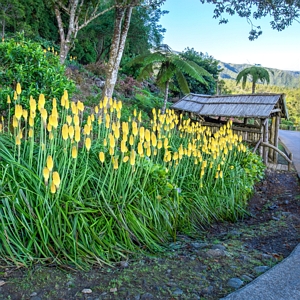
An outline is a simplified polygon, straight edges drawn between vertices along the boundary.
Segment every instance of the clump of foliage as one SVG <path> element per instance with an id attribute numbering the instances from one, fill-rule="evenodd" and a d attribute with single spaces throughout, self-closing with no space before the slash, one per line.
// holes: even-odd
<path id="1" fill-rule="evenodd" d="M 214 134 L 208 129 L 169 109 L 162 115 L 159 110 L 153 109 L 149 128 L 145 128 L 141 112 L 135 111 L 127 120 L 121 121 L 124 106 L 121 101 L 104 98 L 92 112 L 86 113 L 82 102 L 72 102 L 65 91 L 59 104 L 54 98 L 48 112 L 45 107 L 45 98 L 42 94 L 37 102 L 31 98 L 28 111 L 22 105 L 24 99 L 21 87 L 17 84 L 15 110 L 10 124 L 10 117 L 0 123 L 0 235 L 0 257 L 17 265 L 28 265 L 35 261 L 54 261 L 59 264 L 71 263 L 81 267 L 125 259 L 130 253 L 145 249 L 159 252 L 171 239 L 175 240 L 178 231 L 190 233 L 215 220 L 235 220 L 245 213 L 248 198 L 255 182 L 262 175 L 263 165 L 259 157 L 247 150 L 240 137 L 233 133 L 230 121 Z"/>
<path id="2" fill-rule="evenodd" d="M 37 43 L 27 39 L 26 40 L 21 34 L 19 37 L 5 40 L 0 43 L 0 111 L 7 109 L 6 101 L 8 94 L 12 99 L 13 97 L 12 89 L 15 89 L 17 82 L 21 83 L 23 91 L 24 99 L 28 99 L 30 95 L 34 98 L 38 97 L 40 93 L 47 95 L 50 99 L 54 97 L 60 97 L 64 90 L 67 89 L 72 93 L 75 89 L 75 84 L 65 76 L 65 67 L 60 64 L 59 59 L 53 48 L 44 49 Z M 21 103 L 25 106 L 25 101 Z"/>

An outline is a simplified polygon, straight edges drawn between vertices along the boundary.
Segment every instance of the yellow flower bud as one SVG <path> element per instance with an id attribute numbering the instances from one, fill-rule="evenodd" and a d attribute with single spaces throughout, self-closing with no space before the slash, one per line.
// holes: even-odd
<path id="1" fill-rule="evenodd" d="M 38 108 L 41 112 L 42 107 L 43 109 L 45 104 L 45 99 L 44 94 L 40 94 L 39 97 L 38 104 Z"/>
<path id="2" fill-rule="evenodd" d="M 121 151 L 122 153 L 127 152 L 126 141 L 122 140 L 121 143 Z"/>
<path id="3" fill-rule="evenodd" d="M 115 170 L 118 169 L 118 159 L 116 156 L 114 159 L 114 166 L 113 166 Z"/>
<path id="4" fill-rule="evenodd" d="M 27 121 L 28 117 L 28 111 L 25 109 L 23 109 L 22 114 L 25 121 Z"/>
<path id="5" fill-rule="evenodd" d="M 69 136 L 71 140 L 73 139 L 75 131 L 73 126 L 71 126 L 73 125 L 69 126 L 68 131 Z"/>
<path id="6" fill-rule="evenodd" d="M 41 117 L 45 125 L 46 121 L 47 123 L 47 118 L 48 114 L 46 109 L 42 108 L 41 107 L 40 113 L 41 111 Z"/>
<path id="7" fill-rule="evenodd" d="M 138 153 L 141 157 L 142 156 L 144 152 L 143 151 L 143 147 L 141 142 L 139 142 L 138 145 Z"/>
<path id="8" fill-rule="evenodd" d="M 46 164 L 48 169 L 49 169 L 50 173 L 52 171 L 54 163 L 53 162 L 52 156 L 50 155 L 48 155 Z"/>
<path id="9" fill-rule="evenodd" d="M 28 135 L 31 139 L 33 136 L 33 130 L 31 127 L 28 132 Z"/>
<path id="10" fill-rule="evenodd" d="M 78 147 L 74 146 L 72 148 L 72 158 L 75 158 L 73 159 L 77 158 L 77 148 Z"/>
<path id="11" fill-rule="evenodd" d="M 16 101 L 18 98 L 17 96 L 17 92 L 15 90 L 14 93 L 13 99 Z"/>
<path id="12" fill-rule="evenodd" d="M 114 155 L 114 148 L 110 147 L 109 149 L 109 153 L 111 156 Z"/>
<path id="13" fill-rule="evenodd" d="M 19 135 L 17 135 L 15 139 L 16 146 L 17 144 L 18 146 L 21 145 L 21 140 Z"/>
<path id="14" fill-rule="evenodd" d="M 99 155 L 99 159 L 102 164 L 105 160 L 105 157 L 104 152 L 100 152 Z"/>
<path id="15" fill-rule="evenodd" d="M 60 182 L 60 178 L 59 173 L 55 171 L 54 173 L 53 171 L 52 177 L 52 181 L 57 189 L 58 187 L 59 189 Z"/>
<path id="16" fill-rule="evenodd" d="M 74 125 L 79 125 L 79 116 L 78 115 L 74 115 L 73 118 Z"/>
<path id="17" fill-rule="evenodd" d="M 7 104 L 10 104 L 11 103 L 11 99 L 9 94 L 7 97 Z"/>
<path id="18" fill-rule="evenodd" d="M 139 131 L 140 139 L 141 140 L 143 141 L 144 139 L 145 130 L 144 127 L 140 127 L 140 133 Z"/>
<path id="19" fill-rule="evenodd" d="M 109 137 L 110 147 L 113 148 L 115 147 L 115 139 L 113 135 L 111 134 L 109 134 Z"/>
<path id="20" fill-rule="evenodd" d="M 17 104 L 15 107 L 15 116 L 18 121 L 22 116 L 23 114 L 23 110 L 22 106 Z"/>
<path id="21" fill-rule="evenodd" d="M 21 93 L 21 86 L 19 82 L 18 81 L 16 88 L 16 92 L 19 96 Z"/>
<path id="22" fill-rule="evenodd" d="M 52 182 L 50 190 L 52 194 L 55 194 L 56 192 L 56 187 L 54 183 Z"/>
<path id="23" fill-rule="evenodd" d="M 16 117 L 15 116 L 14 114 L 13 119 L 13 128 L 17 128 L 18 126 L 18 121 Z"/>
<path id="24" fill-rule="evenodd" d="M 162 147 L 162 141 L 160 140 L 158 140 L 157 147 L 159 149 L 163 148 Z"/>
<path id="25" fill-rule="evenodd" d="M 129 160 L 129 156 L 125 156 L 123 159 L 124 164 L 125 163 Z"/>
<path id="26" fill-rule="evenodd" d="M 43 171 L 43 175 L 45 182 L 46 186 L 47 184 L 49 179 L 50 173 L 49 169 L 46 167 L 44 167 Z"/>
<path id="27" fill-rule="evenodd" d="M 69 126 L 72 122 L 72 118 L 69 114 L 66 118 L 66 120 Z"/>
<path id="28" fill-rule="evenodd" d="M 91 140 L 88 136 L 85 141 L 85 145 L 88 152 L 89 151 L 91 147 Z"/>
<path id="29" fill-rule="evenodd" d="M 130 155 L 130 163 L 133 167 L 135 164 L 135 157 L 136 155 L 134 150 L 132 148 Z"/>
<path id="30" fill-rule="evenodd" d="M 65 140 L 69 139 L 68 138 L 68 134 L 69 130 L 68 129 L 68 125 L 66 124 L 64 124 L 62 128 L 62 138 Z"/>
<path id="31" fill-rule="evenodd" d="M 36 103 L 35 99 L 31 96 L 30 97 L 30 111 L 35 112 L 36 110 Z"/>

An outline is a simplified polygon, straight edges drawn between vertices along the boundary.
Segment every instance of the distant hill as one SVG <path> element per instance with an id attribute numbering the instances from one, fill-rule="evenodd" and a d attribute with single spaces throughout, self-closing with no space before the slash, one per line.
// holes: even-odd
<path id="1" fill-rule="evenodd" d="M 269 68 L 264 68 L 269 71 L 270 77 L 270 85 L 281 86 L 283 86 L 291 88 L 299 88 L 300 86 L 300 71 L 286 71 L 277 69 Z M 219 62 L 219 66 L 224 70 L 220 73 L 220 77 L 223 79 L 230 79 L 235 80 L 239 72 L 248 67 L 249 67 L 253 66 L 249 64 L 236 64 Z"/>

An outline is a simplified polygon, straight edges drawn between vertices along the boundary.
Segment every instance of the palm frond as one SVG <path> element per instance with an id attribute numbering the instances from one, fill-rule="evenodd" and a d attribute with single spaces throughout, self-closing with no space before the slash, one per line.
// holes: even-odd
<path id="1" fill-rule="evenodd" d="M 178 58 L 173 60 L 174 66 L 175 64 L 177 68 L 183 72 L 188 74 L 190 76 L 197 80 L 203 84 L 207 84 L 204 78 L 196 71 L 194 67 L 189 64 L 189 62 L 185 61 L 178 57 Z"/>
<path id="2" fill-rule="evenodd" d="M 176 73 L 176 78 L 178 82 L 180 88 L 184 94 L 186 94 L 190 93 L 190 90 L 187 82 L 186 79 L 181 71 L 177 69 L 175 75 Z"/>
<path id="3" fill-rule="evenodd" d="M 138 81 L 142 81 L 141 80 L 149 78 L 153 73 L 153 64 L 149 64 L 147 65 L 141 69 L 139 76 L 137 78 Z"/>
<path id="4" fill-rule="evenodd" d="M 173 64 L 162 64 L 162 65 L 158 74 L 157 75 L 157 82 L 165 83 L 167 81 L 171 79 L 175 72 L 176 68 Z"/>
<path id="5" fill-rule="evenodd" d="M 140 55 L 134 58 L 129 62 L 126 64 L 128 67 L 139 64 L 143 65 L 152 64 L 156 62 L 161 62 L 165 60 L 165 55 L 159 52 L 155 52 L 155 53 Z"/>

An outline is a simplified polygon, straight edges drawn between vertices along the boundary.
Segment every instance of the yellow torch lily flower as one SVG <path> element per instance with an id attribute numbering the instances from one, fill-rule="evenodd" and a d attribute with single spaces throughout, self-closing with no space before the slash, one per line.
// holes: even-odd
<path id="1" fill-rule="evenodd" d="M 56 170 L 54 173 L 53 171 L 52 177 L 52 181 L 57 189 L 58 189 L 61 181 L 60 178 L 59 174 Z"/>

